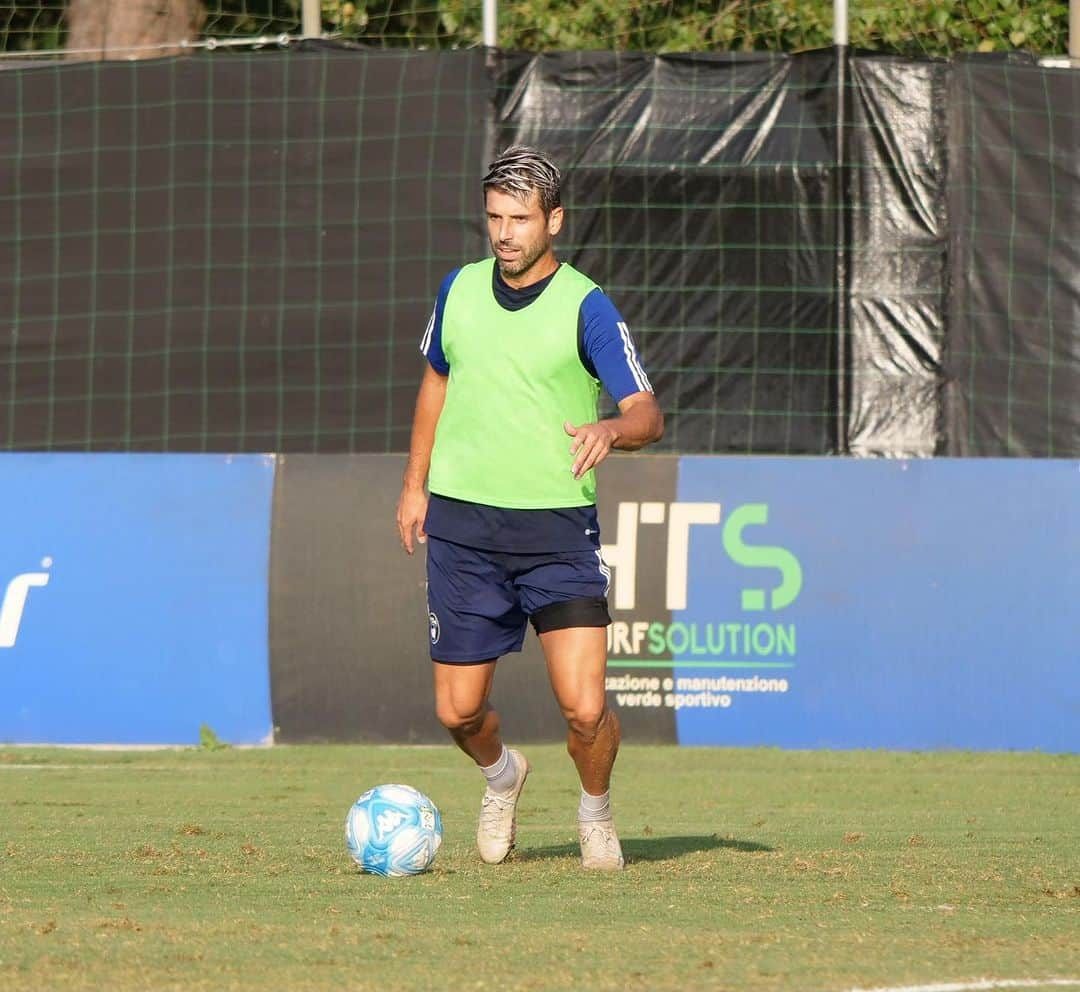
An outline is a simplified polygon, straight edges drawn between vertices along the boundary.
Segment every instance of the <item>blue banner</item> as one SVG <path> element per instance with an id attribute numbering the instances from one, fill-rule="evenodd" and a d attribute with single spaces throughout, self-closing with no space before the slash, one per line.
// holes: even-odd
<path id="1" fill-rule="evenodd" d="M 942 460 L 916 461 L 689 457 L 679 460 L 676 503 L 667 508 L 669 532 L 667 591 L 672 620 L 642 638 L 642 654 L 657 663 L 659 705 L 675 708 L 678 739 L 683 744 L 774 745 L 795 748 L 934 748 L 1080 750 L 1080 514 L 1080 463 L 1049 460 Z"/>
<path id="2" fill-rule="evenodd" d="M 42 743 L 197 744 L 202 724 L 232 743 L 268 743 L 272 734 L 267 647 L 268 560 L 274 465 L 273 456 L 69 454 L 0 455 L 0 517 L 5 522 L 0 559 L 0 742 Z"/>

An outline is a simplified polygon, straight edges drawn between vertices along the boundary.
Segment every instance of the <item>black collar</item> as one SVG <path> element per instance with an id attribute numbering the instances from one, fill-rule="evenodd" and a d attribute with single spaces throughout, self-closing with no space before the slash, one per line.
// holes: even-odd
<path id="1" fill-rule="evenodd" d="M 557 273 L 558 269 L 550 275 L 539 281 L 520 289 L 516 289 L 508 285 L 502 277 L 497 262 L 493 266 L 492 290 L 496 300 L 503 309 L 510 311 L 517 311 L 525 308 L 539 297 Z"/>

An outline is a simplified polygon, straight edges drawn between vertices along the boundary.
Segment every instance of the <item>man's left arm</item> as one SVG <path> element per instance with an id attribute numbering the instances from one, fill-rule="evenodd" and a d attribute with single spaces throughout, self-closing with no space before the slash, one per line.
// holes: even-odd
<path id="1" fill-rule="evenodd" d="M 572 471 L 576 479 L 605 459 L 613 447 L 622 450 L 637 450 L 660 439 L 664 430 L 664 419 L 626 323 L 608 297 L 597 288 L 583 300 L 579 317 L 579 355 L 587 370 L 601 381 L 618 406 L 618 415 L 595 423 L 579 425 L 564 423 L 564 430 L 574 439 L 569 449 L 574 456 Z"/>

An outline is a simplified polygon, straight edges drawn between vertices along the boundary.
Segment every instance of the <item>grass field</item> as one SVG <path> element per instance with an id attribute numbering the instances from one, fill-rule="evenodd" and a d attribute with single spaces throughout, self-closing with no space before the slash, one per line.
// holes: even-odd
<path id="1" fill-rule="evenodd" d="M 453 748 L 325 747 L 128 752 L 0 748 L 0 990 L 334 989 L 593 990 L 624 989 L 829 990 L 994 978 L 1080 981 L 1080 757 L 1031 754 L 913 754 L 624 747 L 616 773 L 615 804 L 629 867 L 614 875 L 585 875 L 575 860 L 576 781 L 561 746 L 526 747 L 534 769 L 520 807 L 518 849 L 510 862 L 493 867 L 480 864 L 472 839 L 483 780 Z M 430 794 L 442 811 L 446 839 L 432 871 L 416 878 L 391 880 L 358 874 L 345 853 L 341 826 L 350 803 L 371 784 L 404 781 Z"/>

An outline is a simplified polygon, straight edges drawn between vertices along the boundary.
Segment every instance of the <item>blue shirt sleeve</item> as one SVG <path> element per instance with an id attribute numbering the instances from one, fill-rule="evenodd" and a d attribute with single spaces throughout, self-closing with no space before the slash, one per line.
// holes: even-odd
<path id="1" fill-rule="evenodd" d="M 420 349 L 434 370 L 444 376 L 449 374 L 450 367 L 442 347 L 442 322 L 447 298 L 452 284 L 460 269 L 454 270 L 446 276 L 439 288 L 434 308 L 420 343 Z"/>
<path id="2" fill-rule="evenodd" d="M 635 393 L 653 391 L 625 321 L 609 298 L 598 287 L 588 294 L 582 302 L 579 313 L 582 359 L 587 368 L 593 373 L 616 403 Z"/>

